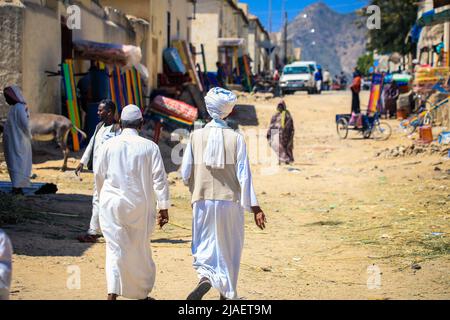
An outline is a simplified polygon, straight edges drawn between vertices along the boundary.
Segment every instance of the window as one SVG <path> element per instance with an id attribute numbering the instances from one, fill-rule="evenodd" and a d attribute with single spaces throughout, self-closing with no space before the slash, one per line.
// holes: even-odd
<path id="1" fill-rule="evenodd" d="M 177 38 L 178 40 L 181 39 L 180 28 L 180 21 L 181 20 L 177 19 Z"/>
<path id="2" fill-rule="evenodd" d="M 283 72 L 285 75 L 298 74 L 308 74 L 311 72 L 309 68 L 310 67 L 305 66 L 301 66 L 299 67 L 285 67 L 283 71 Z"/>

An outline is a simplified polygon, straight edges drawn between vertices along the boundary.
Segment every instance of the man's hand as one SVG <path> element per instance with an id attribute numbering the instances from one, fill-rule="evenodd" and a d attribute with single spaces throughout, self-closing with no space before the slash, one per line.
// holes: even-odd
<path id="1" fill-rule="evenodd" d="M 265 225 L 267 222 L 266 216 L 265 215 L 261 208 L 258 206 L 254 207 L 252 207 L 252 210 L 254 214 L 254 217 L 256 225 L 262 230 L 264 230 L 266 226 Z"/>
<path id="2" fill-rule="evenodd" d="M 169 222 L 169 216 L 167 208 L 166 210 L 159 210 L 159 212 L 157 218 L 157 223 L 160 227 L 161 228 L 166 224 Z"/>
<path id="3" fill-rule="evenodd" d="M 81 163 L 80 163 L 75 170 L 75 173 L 78 177 L 79 175 L 83 170 L 84 165 Z"/>

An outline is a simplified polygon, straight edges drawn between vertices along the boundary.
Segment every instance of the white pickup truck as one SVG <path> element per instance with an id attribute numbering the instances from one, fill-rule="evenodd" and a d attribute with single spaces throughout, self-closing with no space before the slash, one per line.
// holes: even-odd
<path id="1" fill-rule="evenodd" d="M 293 93 L 297 91 L 305 91 L 309 94 L 319 93 L 317 89 L 315 78 L 315 74 L 317 71 L 317 63 L 313 61 L 305 62 L 295 62 L 284 67 L 279 83 L 282 94 L 286 94 Z"/>

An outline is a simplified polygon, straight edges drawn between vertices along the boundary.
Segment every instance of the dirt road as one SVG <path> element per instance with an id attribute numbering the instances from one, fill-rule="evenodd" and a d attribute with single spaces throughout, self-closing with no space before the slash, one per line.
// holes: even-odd
<path id="1" fill-rule="evenodd" d="M 327 93 L 320 96 L 294 95 L 285 99 L 294 118 L 296 129 L 295 151 L 296 163 L 290 166 L 282 166 L 276 174 L 266 174 L 264 165 L 253 164 L 254 182 L 260 202 L 268 217 L 268 228 L 264 231 L 257 230 L 249 213 L 246 218 L 246 237 L 238 289 L 240 296 L 246 299 L 450 299 L 450 162 L 439 154 L 388 158 L 376 156 L 376 152 L 401 145 L 410 145 L 412 141 L 396 130 L 398 121 L 390 121 L 395 133 L 389 141 L 381 142 L 364 139 L 352 132 L 348 140 L 340 141 L 336 135 L 334 117 L 338 113 L 347 113 L 350 106 L 349 93 Z M 57 171 L 60 161 L 50 161 L 33 166 L 39 181 L 58 183 L 59 192 L 56 196 L 34 197 L 23 200 L 34 211 L 25 221 L 4 227 L 11 236 L 15 248 L 12 299 L 105 299 L 106 287 L 104 266 L 105 252 L 104 243 L 92 245 L 81 244 L 73 239 L 88 227 L 92 186 L 92 174 L 83 174 L 83 181 L 77 181 L 71 172 L 63 174 Z M 151 243 L 157 267 L 157 278 L 153 296 L 158 299 L 184 299 L 197 282 L 190 253 L 191 215 L 188 191 L 172 172 L 170 176 L 173 207 L 170 211 L 172 224 L 155 232 Z M 245 120 L 244 132 L 258 132 L 262 141 L 276 102 L 253 103 L 244 100 L 244 104 L 255 105 L 256 114 L 249 105 L 239 111 Z M 81 271 L 81 289 L 68 289 L 74 285 L 72 274 Z M 217 299 L 219 293 L 212 291 L 206 298 Z M 8 180 L 4 170 L 0 174 L 1 180 Z M 70 167 L 76 167 L 76 160 L 71 158 Z M 369 101 L 365 93 L 361 101 Z"/>

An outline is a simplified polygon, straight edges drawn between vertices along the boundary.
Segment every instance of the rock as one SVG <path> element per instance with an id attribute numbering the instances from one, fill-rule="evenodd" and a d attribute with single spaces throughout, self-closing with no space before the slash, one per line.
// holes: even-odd
<path id="1" fill-rule="evenodd" d="M 422 267 L 417 263 L 415 263 L 411 265 L 411 268 L 414 270 L 420 270 Z"/>
<path id="2" fill-rule="evenodd" d="M 270 266 L 266 267 L 262 267 L 261 270 L 265 272 L 272 272 L 272 267 Z"/>
<path id="3" fill-rule="evenodd" d="M 434 169 L 434 171 L 438 172 L 443 171 L 438 167 L 436 166 Z"/>

